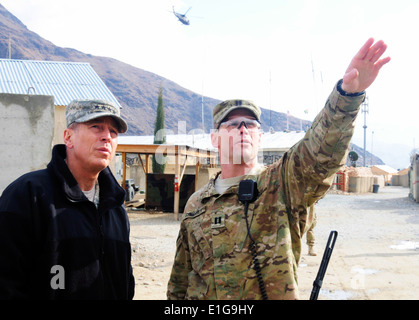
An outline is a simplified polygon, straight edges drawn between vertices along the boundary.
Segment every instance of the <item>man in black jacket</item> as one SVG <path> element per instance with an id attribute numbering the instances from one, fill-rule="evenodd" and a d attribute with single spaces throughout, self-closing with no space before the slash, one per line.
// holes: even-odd
<path id="1" fill-rule="evenodd" d="M 123 204 L 125 195 L 124 189 L 118 184 L 108 166 L 115 154 L 118 134 L 127 131 L 127 124 L 120 116 L 119 108 L 110 102 L 99 100 L 81 100 L 71 102 L 66 109 L 67 128 L 64 132 L 64 145 L 57 145 L 53 148 L 51 161 L 45 169 L 25 174 L 10 184 L 4 191 L 0 199 L 0 299 L 132 299 L 134 292 L 134 281 L 131 264 L 131 248 L 129 240 L 129 221 Z"/>

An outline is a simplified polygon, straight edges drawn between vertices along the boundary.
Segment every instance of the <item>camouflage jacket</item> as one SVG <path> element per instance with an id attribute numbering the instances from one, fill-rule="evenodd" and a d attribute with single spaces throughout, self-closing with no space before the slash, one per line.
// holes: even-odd
<path id="1" fill-rule="evenodd" d="M 316 118 L 303 139 L 295 145 L 276 163 L 264 168 L 258 175 L 246 177 L 256 180 L 259 195 L 255 202 L 249 205 L 248 216 L 252 238 L 255 239 L 258 257 L 267 293 L 269 299 L 298 299 L 297 268 L 301 251 L 301 238 L 306 229 L 308 217 L 308 207 L 323 197 L 331 185 L 334 175 L 345 162 L 359 107 L 365 96 L 364 94 L 354 97 L 342 95 L 335 87 L 325 106 Z M 244 205 L 238 201 L 238 186 L 230 188 L 220 196 L 214 189 L 214 178 L 209 183 L 191 196 L 185 208 L 177 243 L 177 249 L 167 292 L 167 299 L 262 299 L 256 276 L 249 247 L 250 242 L 244 217 Z"/>

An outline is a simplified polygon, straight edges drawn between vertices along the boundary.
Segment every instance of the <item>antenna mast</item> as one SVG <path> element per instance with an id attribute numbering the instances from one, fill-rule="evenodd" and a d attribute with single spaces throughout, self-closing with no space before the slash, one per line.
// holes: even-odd
<path id="1" fill-rule="evenodd" d="M 8 59 L 11 59 L 11 37 L 9 33 L 8 48 Z"/>
<path id="2" fill-rule="evenodd" d="M 271 131 L 272 131 L 272 119 L 271 121 L 272 115 L 272 88 L 271 90 L 272 86 L 271 71 L 270 69 L 269 74 L 269 100 L 270 116 L 270 122 L 269 126 Z"/>
<path id="3" fill-rule="evenodd" d="M 367 95 L 363 103 L 362 104 L 362 111 L 364 114 L 364 127 L 363 125 L 364 131 L 364 142 L 363 159 L 363 166 L 366 167 L 366 131 L 367 127 L 366 122 L 366 114 L 369 113 L 369 100 Z"/>
<path id="4" fill-rule="evenodd" d="M 201 113 L 202 127 L 203 133 L 205 133 L 204 116 L 204 80 L 202 80 L 202 88 L 201 105 Z"/>
<path id="5" fill-rule="evenodd" d="M 314 94 L 314 98 L 315 108 L 316 112 L 320 111 L 318 109 L 317 89 L 315 73 L 313 57 L 312 52 L 311 54 L 311 58 L 312 74 L 313 80 Z"/>

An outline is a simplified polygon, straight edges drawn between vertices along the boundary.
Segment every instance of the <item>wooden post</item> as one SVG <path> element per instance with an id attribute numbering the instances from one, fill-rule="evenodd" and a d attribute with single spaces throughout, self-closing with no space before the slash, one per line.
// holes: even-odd
<path id="1" fill-rule="evenodd" d="M 123 166 L 122 183 L 122 188 L 125 190 L 126 171 L 126 152 L 122 152 L 122 162 Z"/>
<path id="2" fill-rule="evenodd" d="M 198 182 L 198 177 L 200 169 L 201 164 L 199 160 L 199 157 L 196 163 L 195 174 L 195 189 L 193 190 L 197 191 L 198 190 L 197 186 Z"/>
<path id="3" fill-rule="evenodd" d="M 187 163 L 187 156 L 185 156 L 185 162 L 184 160 L 182 171 L 179 178 L 179 189 L 185 172 L 186 171 Z"/>
<path id="4" fill-rule="evenodd" d="M 146 199 L 147 193 L 147 182 L 148 164 L 148 155 L 146 155 L 146 162 L 145 166 L 144 163 L 141 156 L 142 156 L 139 152 L 138 156 L 142 167 L 144 172 L 145 177 L 144 180 L 144 185 L 145 189 L 144 190 L 144 199 Z"/>
<path id="5" fill-rule="evenodd" d="M 145 191 L 144 189 L 145 195 L 145 202 L 147 206 L 147 175 L 149 172 L 149 156 L 151 155 L 147 154 L 146 155 L 146 160 L 145 167 L 146 171 L 145 172 Z"/>

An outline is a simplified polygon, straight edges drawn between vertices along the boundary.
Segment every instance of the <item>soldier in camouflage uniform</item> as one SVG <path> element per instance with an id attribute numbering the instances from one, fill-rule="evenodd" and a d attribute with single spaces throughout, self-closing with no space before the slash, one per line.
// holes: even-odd
<path id="1" fill-rule="evenodd" d="M 306 233 L 306 242 L 308 246 L 308 254 L 312 256 L 316 256 L 317 254 L 315 250 L 314 251 L 315 240 L 315 236 L 314 229 L 317 223 L 317 219 L 314 204 L 308 208 L 308 215 L 307 219 L 308 229 Z"/>
<path id="2" fill-rule="evenodd" d="M 301 239 L 307 227 L 308 208 L 325 195 L 331 184 L 334 175 L 344 163 L 354 127 L 354 122 L 365 96 L 364 90 L 372 84 L 381 68 L 390 58 L 379 59 L 386 49 L 385 42 L 369 39 L 352 60 L 342 80 L 338 82 L 325 105 L 302 140 L 291 148 L 278 162 L 266 167 L 257 164 L 257 151 L 261 137 L 257 122 L 260 118 L 260 109 L 249 101 L 231 100 L 223 102 L 215 107 L 213 113 L 215 130 L 212 134 L 212 143 L 219 148 L 221 172 L 205 186 L 191 196 L 185 208 L 177 243 L 177 250 L 167 292 L 168 299 L 261 299 L 262 296 L 249 247 L 250 242 L 244 215 L 244 206 L 238 199 L 238 182 L 244 179 L 252 179 L 257 182 L 258 196 L 255 202 L 249 204 L 248 217 L 251 237 L 256 240 L 256 250 L 264 285 L 269 299 L 298 299 L 297 270 L 301 252 Z"/>

